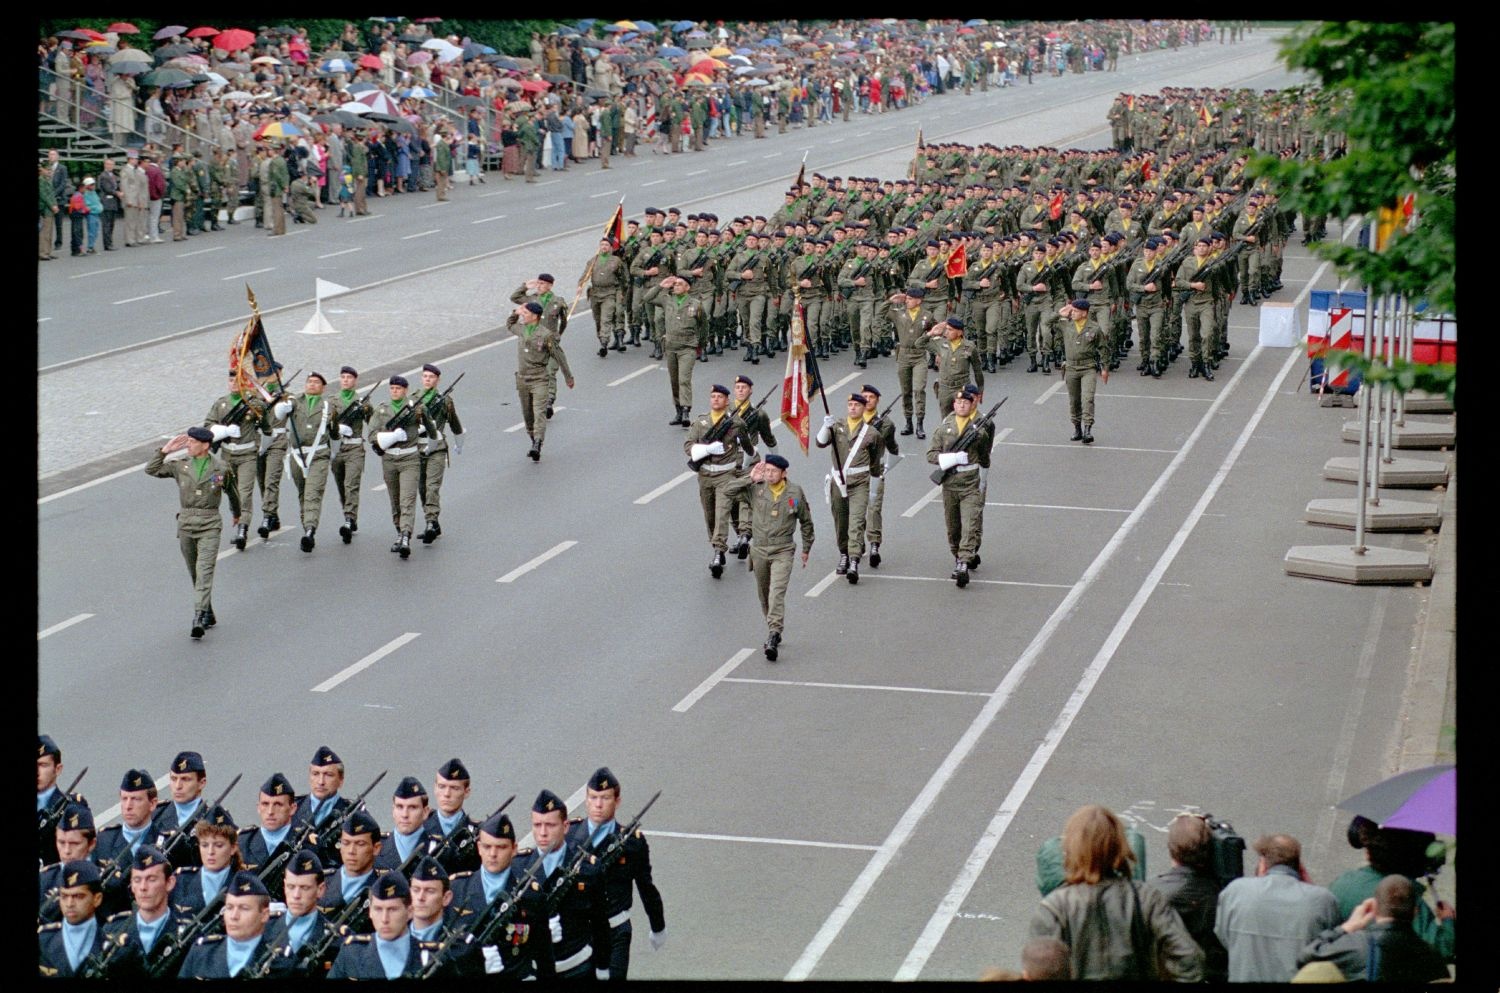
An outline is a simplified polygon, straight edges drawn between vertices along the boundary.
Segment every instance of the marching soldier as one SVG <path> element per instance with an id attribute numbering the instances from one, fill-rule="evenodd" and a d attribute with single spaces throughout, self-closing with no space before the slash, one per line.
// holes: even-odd
<path id="1" fill-rule="evenodd" d="M 309 764 L 309 792 L 297 798 L 291 820 L 297 822 L 310 822 L 318 840 L 310 843 L 326 864 L 338 860 L 339 824 L 352 806 L 352 801 L 339 795 L 345 773 L 344 764 L 338 755 L 328 746 L 319 746 Z"/>
<path id="2" fill-rule="evenodd" d="M 170 799 L 159 801 L 153 814 L 153 828 L 157 833 L 155 844 L 174 857 L 174 863 L 179 867 L 199 864 L 196 843 L 191 839 L 179 845 L 174 853 L 171 849 L 175 837 L 207 803 L 201 796 L 207 782 L 206 767 L 201 755 L 194 751 L 182 751 L 174 757 L 168 771 Z"/>
<path id="3" fill-rule="evenodd" d="M 414 522 L 421 471 L 419 432 L 421 428 L 435 429 L 422 404 L 408 397 L 408 380 L 396 374 L 389 379 L 390 399 L 378 406 L 370 420 L 367 435 L 373 442 L 372 448 L 382 459 L 382 473 L 387 489 L 397 537 L 390 550 L 406 560 L 410 554 L 410 539 Z"/>
<path id="4" fill-rule="evenodd" d="M 233 873 L 243 867 L 238 846 L 238 828 L 228 812 L 217 806 L 207 811 L 197 823 L 194 832 L 199 865 L 178 866 L 174 902 L 179 906 L 196 914 L 213 905 L 224 891 Z"/>
<path id="5" fill-rule="evenodd" d="M 776 442 L 770 417 L 762 411 L 751 406 L 751 393 L 754 383 L 745 375 L 736 375 L 733 386 L 734 398 L 729 411 L 744 423 L 745 454 L 753 461 L 757 443 L 763 443 L 768 448 L 776 448 Z M 747 492 L 742 492 L 730 507 L 730 519 L 737 536 L 735 552 L 738 559 L 745 560 L 748 556 L 751 539 L 751 517 Z M 744 477 L 749 471 L 749 465 L 743 465 L 735 475 Z"/>
<path id="6" fill-rule="evenodd" d="M 979 478 L 979 471 L 988 469 L 993 436 L 992 429 L 978 432 L 962 446 L 964 432 L 975 416 L 975 409 L 980 393 L 978 387 L 969 384 L 954 397 L 953 412 L 945 417 L 934 433 L 926 459 L 947 473 L 942 483 L 945 524 L 948 542 L 955 564 L 952 577 L 960 589 L 968 585 L 970 569 L 978 565 L 978 546 L 983 513 L 984 487 Z"/>
<path id="7" fill-rule="evenodd" d="M 680 276 L 668 276 L 646 290 L 641 299 L 648 305 L 661 307 L 663 317 L 658 333 L 666 362 L 676 417 L 668 424 L 689 428 L 692 422 L 688 418 L 692 402 L 692 376 L 697 347 L 698 322 L 703 309 L 701 303 L 689 295 L 691 284 L 687 278 Z"/>
<path id="8" fill-rule="evenodd" d="M 254 873 L 242 871 L 234 876 L 225 895 L 223 917 L 224 933 L 201 936 L 188 953 L 178 974 L 179 979 L 282 978 L 290 975 L 292 968 L 290 947 L 276 944 L 266 932 L 269 916 L 270 894 Z"/>
<path id="9" fill-rule="evenodd" d="M 266 875 L 269 864 L 284 854 L 289 858 L 292 853 L 291 846 L 299 840 L 301 823 L 297 834 L 293 834 L 293 818 L 294 790 L 289 780 L 283 773 L 276 772 L 261 785 L 257 805 L 258 825 L 248 825 L 239 831 L 238 845 L 244 868 L 257 873 L 275 898 L 280 899 L 282 871 Z"/>
<path id="10" fill-rule="evenodd" d="M 412 894 L 412 918 L 409 924 L 410 933 L 426 946 L 437 947 L 459 920 L 457 912 L 452 906 L 453 896 L 449 874 L 439 861 L 429 856 L 422 856 L 413 869 L 409 883 Z"/>
<path id="11" fill-rule="evenodd" d="M 769 246 L 753 232 L 747 232 L 743 248 L 728 264 L 728 277 L 738 285 L 731 288 L 735 296 L 738 316 L 746 346 L 744 360 L 758 365 L 760 356 L 772 357 L 775 352 L 765 337 L 767 311 L 770 307 Z"/>
<path id="12" fill-rule="evenodd" d="M 191 924 L 192 916 L 172 904 L 176 880 L 174 867 L 160 850 L 150 845 L 142 845 L 130 861 L 129 890 L 134 902 L 134 910 L 123 910 L 106 919 L 105 944 L 116 946 L 110 952 L 102 970 L 104 976 L 113 979 L 145 979 L 158 960 L 154 955 L 170 947 L 170 940 L 180 937 Z"/>
<path id="13" fill-rule="evenodd" d="M 921 286 L 909 287 L 904 294 L 895 292 L 887 301 L 892 321 L 896 327 L 898 346 L 897 370 L 905 422 L 901 435 L 912 435 L 914 416 L 916 437 L 926 439 L 923 423 L 925 412 L 925 394 L 927 375 L 927 332 L 932 325 L 921 310 L 926 291 Z"/>
<path id="14" fill-rule="evenodd" d="M 789 463 L 785 457 L 772 453 L 753 465 L 749 475 L 733 481 L 730 495 L 746 490 L 749 494 L 752 532 L 751 566 L 756 576 L 757 589 L 763 613 L 768 625 L 768 637 L 762 651 L 769 661 L 776 661 L 784 629 L 785 597 L 790 578 L 798 527 L 801 533 L 801 565 L 806 567 L 814 537 L 814 527 L 810 508 L 801 487 L 785 478 Z"/>
<path id="15" fill-rule="evenodd" d="M 698 305 L 699 311 L 697 320 L 698 342 L 696 356 L 699 361 L 707 361 L 706 355 L 716 353 L 709 336 L 710 318 L 715 290 L 714 279 L 714 265 L 707 231 L 700 228 L 692 235 L 693 245 L 681 238 L 674 243 L 677 247 L 673 261 L 674 269 L 690 280 L 689 295 Z M 699 215 L 690 215 L 695 221 Z"/>
<path id="16" fill-rule="evenodd" d="M 825 477 L 825 492 L 829 497 L 840 555 L 836 574 L 845 576 L 850 584 L 858 584 L 858 566 L 863 555 L 869 490 L 869 474 L 873 463 L 878 460 L 881 441 L 878 429 L 873 431 L 866 417 L 866 399 L 863 393 L 850 393 L 846 402 L 847 420 L 827 415 L 816 437 L 817 448 L 832 447 L 836 470 Z"/>
<path id="17" fill-rule="evenodd" d="M 929 353 L 937 357 L 938 369 L 934 384 L 941 416 L 946 417 L 953 410 L 953 399 L 962 388 L 972 382 L 983 389 L 983 366 L 979 352 L 974 343 L 964 338 L 964 324 L 958 317 L 951 317 L 927 331 L 927 346 Z"/>
<path id="18" fill-rule="evenodd" d="M 1070 416 L 1074 426 L 1074 432 L 1070 440 L 1093 444 L 1094 402 L 1097 380 L 1107 383 L 1109 373 L 1103 353 L 1106 346 L 1106 337 L 1100 326 L 1089 321 L 1090 302 L 1081 297 L 1059 311 L 1065 322 L 1063 333 L 1065 382 L 1068 391 Z"/>
<path id="19" fill-rule="evenodd" d="M 123 774 L 119 789 L 120 822 L 108 825 L 99 832 L 94 856 L 101 866 L 110 865 L 112 873 L 116 867 L 128 864 L 143 845 L 152 845 L 157 837 L 152 831 L 152 817 L 157 796 L 157 787 L 149 772 L 139 769 L 130 769 Z M 121 867 L 121 884 L 129 881 Z"/>
<path id="20" fill-rule="evenodd" d="M 864 368 L 872 351 L 877 293 L 881 289 L 875 261 L 878 250 L 872 242 L 860 242 L 855 245 L 854 253 L 843 265 L 838 275 L 839 288 L 845 299 L 849 328 L 855 344 L 855 365 Z"/>
<path id="21" fill-rule="evenodd" d="M 337 954 L 338 942 L 328 942 L 331 924 L 319 907 L 319 902 L 326 893 L 325 868 L 317 853 L 310 849 L 304 849 L 294 854 L 287 866 L 282 883 L 286 911 L 272 923 L 269 936 L 272 941 L 291 948 L 294 974 L 324 979 Z M 328 949 L 321 955 L 313 955 L 313 950 L 325 945 Z"/>
<path id="22" fill-rule="evenodd" d="M 595 970 L 607 969 L 610 980 L 623 980 L 627 978 L 633 929 L 629 916 L 633 901 L 632 889 L 638 890 L 649 922 L 651 948 L 657 952 L 665 945 L 667 935 L 662 898 L 652 879 L 649 846 L 641 830 L 637 829 L 626 838 L 616 855 L 603 866 L 604 885 L 602 898 L 610 932 L 610 944 L 594 949 Z M 586 786 L 587 818 L 570 821 L 567 840 L 593 853 L 602 853 L 622 831 L 616 817 L 621 792 L 619 781 L 606 766 L 595 771 Z"/>
<path id="23" fill-rule="evenodd" d="M 339 530 L 343 543 L 349 544 L 357 530 L 360 490 L 365 461 L 364 426 L 373 413 L 373 407 L 357 395 L 358 375 L 356 368 L 345 365 L 340 369 L 340 390 L 330 401 L 332 422 L 335 426 L 337 451 L 331 461 L 331 472 L 340 500 L 344 520 Z"/>
<path id="24" fill-rule="evenodd" d="M 426 829 L 444 837 L 441 860 L 450 875 L 478 868 L 479 860 L 474 840 L 478 825 L 464 810 L 464 805 L 471 792 L 471 777 L 463 762 L 454 757 L 437 769 L 433 792 L 437 802 L 425 825 Z"/>
<path id="25" fill-rule="evenodd" d="M 99 954 L 104 942 L 103 922 L 98 919 L 97 912 L 103 898 L 99 868 L 91 860 L 64 862 L 58 896 L 62 920 L 39 927 L 39 970 L 42 977 L 71 977 L 83 974 L 85 963 Z"/>
<path id="26" fill-rule="evenodd" d="M 384 840 L 374 862 L 375 869 L 388 871 L 404 869 L 408 877 L 415 865 L 414 852 L 420 849 L 422 855 L 429 854 L 442 844 L 441 832 L 428 827 L 430 810 L 428 793 L 417 778 L 408 776 L 402 779 L 394 791 L 392 804 L 393 830 Z"/>
<path id="27" fill-rule="evenodd" d="M 216 624 L 211 601 L 213 579 L 222 530 L 222 519 L 219 508 L 220 497 L 227 491 L 233 518 L 240 517 L 240 505 L 233 471 L 228 464 L 209 453 L 213 435 L 207 428 L 193 426 L 184 434 L 176 436 L 154 454 L 145 469 L 147 475 L 173 479 L 178 485 L 181 510 L 176 514 L 179 545 L 195 590 L 195 611 L 190 630 L 191 638 L 202 639 L 206 629 Z"/>
<path id="28" fill-rule="evenodd" d="M 504 813 L 493 815 L 479 827 L 477 848 L 481 864 L 475 872 L 458 872 L 451 877 L 454 896 L 452 905 L 458 912 L 461 926 L 473 926 L 472 918 L 499 902 L 522 901 L 518 910 L 504 928 L 489 936 L 493 943 L 479 946 L 487 973 L 497 975 L 503 980 L 514 981 L 533 977 L 537 971 L 537 957 L 550 955 L 551 947 L 543 912 L 545 907 L 538 890 L 528 889 L 523 895 L 517 892 L 523 873 L 515 871 L 513 863 L 518 854 L 514 826 Z M 528 858 L 534 853 L 530 848 L 523 851 Z"/>
<path id="29" fill-rule="evenodd" d="M 614 350 L 624 352 L 624 289 L 629 277 L 625 261 L 614 252 L 611 239 L 605 238 L 600 240 L 600 250 L 593 261 L 588 292 L 589 303 L 592 310 L 602 358 L 606 356 L 612 341 Z M 632 330 L 632 344 L 638 344 L 638 331 Z"/>
<path id="30" fill-rule="evenodd" d="M 368 933 L 370 928 L 366 894 L 372 883 L 389 875 L 400 875 L 376 870 L 375 861 L 383 846 L 383 836 L 375 819 L 367 810 L 361 808 L 344 817 L 339 827 L 339 865 L 325 876 L 326 890 L 317 905 L 331 920 L 355 933 Z"/>
<path id="31" fill-rule="evenodd" d="M 550 418 L 552 407 L 547 393 L 553 379 L 549 371 L 551 362 L 555 360 L 562 371 L 568 388 L 572 389 L 575 383 L 557 332 L 549 330 L 542 322 L 543 306 L 535 299 L 519 305 L 507 320 L 507 326 L 518 338 L 516 383 L 526 430 L 532 443 L 528 455 L 534 462 L 539 461 L 546 428 L 546 420 Z"/>
<path id="32" fill-rule="evenodd" d="M 510 299 L 512 303 L 521 304 L 536 302 L 542 307 L 541 322 L 554 340 L 560 343 L 560 339 L 566 328 L 568 319 L 568 306 L 553 293 L 554 277 L 550 274 L 541 272 L 536 279 L 528 281 L 512 292 Z M 547 386 L 546 407 L 549 418 L 556 398 L 556 375 L 561 366 L 555 356 L 549 356 L 547 364 Z"/>
<path id="33" fill-rule="evenodd" d="M 731 506 L 735 502 L 727 496 L 726 486 L 740 467 L 742 450 L 753 445 L 743 422 L 728 411 L 729 388 L 716 384 L 710 390 L 710 409 L 692 420 L 684 441 L 684 451 L 697 466 L 700 499 L 713 553 L 710 565 L 711 576 L 721 578 L 726 562 L 727 538 Z"/>
<path id="34" fill-rule="evenodd" d="M 421 404 L 433 429 L 429 431 L 426 424 L 418 427 L 418 435 L 424 437 L 420 463 L 419 488 L 426 526 L 421 539 L 424 544 L 431 544 L 442 532 L 439 521 L 440 510 L 440 491 L 446 468 L 450 460 L 448 440 L 444 433 L 445 428 L 451 427 L 455 450 L 461 450 L 463 429 L 451 394 L 439 396 L 438 385 L 441 373 L 438 367 L 430 363 L 423 366 L 421 375 L 422 389 L 414 401 Z"/>
<path id="35" fill-rule="evenodd" d="M 63 767 L 60 748 L 49 735 L 38 735 L 37 783 L 37 808 L 39 823 L 39 859 L 43 864 L 58 861 L 58 854 L 55 846 L 54 825 L 55 815 L 69 805 L 76 805 L 88 809 L 88 802 L 80 793 L 65 794 L 56 786 Z"/>
<path id="36" fill-rule="evenodd" d="M 1186 304 L 1182 307 L 1182 325 L 1188 336 L 1189 378 L 1201 377 L 1209 381 L 1214 379 L 1209 363 L 1211 357 L 1204 341 L 1212 343 L 1214 316 L 1214 288 L 1210 281 L 1199 277 L 1199 272 L 1208 266 L 1213 239 L 1206 235 L 1198 238 L 1194 244 L 1192 257 L 1183 261 L 1175 274 L 1173 290 L 1177 292 L 1190 291 Z"/>
<path id="37" fill-rule="evenodd" d="M 347 935 L 329 974 L 328 979 L 409 979 L 421 977 L 426 966 L 420 942 L 409 930 L 412 913 L 412 899 L 408 881 L 399 873 L 387 873 L 372 888 L 369 902 L 373 933 Z"/>
<path id="38" fill-rule="evenodd" d="M 1139 369 L 1141 374 L 1160 378 L 1169 360 L 1168 342 L 1163 330 L 1169 280 L 1164 267 L 1159 265 L 1158 251 L 1163 243 L 1153 236 L 1144 242 L 1141 255 L 1132 265 L 1127 277 L 1127 290 L 1137 299 L 1136 312 L 1142 359 Z"/>
<path id="39" fill-rule="evenodd" d="M 920 303 L 922 315 L 935 322 L 942 321 L 948 315 L 950 299 L 949 280 L 946 273 L 946 256 L 942 253 L 940 240 L 930 239 L 926 246 L 926 257 L 918 261 L 908 276 L 908 288 L 920 287 L 925 290 Z"/>
<path id="40" fill-rule="evenodd" d="M 242 551 L 246 545 L 256 486 L 259 445 L 259 425 L 265 412 L 258 397 L 240 394 L 236 372 L 229 373 L 229 392 L 217 399 L 211 407 L 203 424 L 218 440 L 220 450 L 233 475 L 240 509 L 233 517 L 235 532 L 232 543 Z"/>
<path id="41" fill-rule="evenodd" d="M 532 884 L 533 889 L 544 898 L 547 933 L 538 936 L 545 940 L 550 936 L 551 948 L 546 958 L 538 957 L 539 978 L 583 978 L 593 972 L 594 948 L 610 946 L 609 924 L 603 909 L 600 868 L 591 864 L 587 853 L 579 854 L 578 846 L 567 841 L 566 804 L 550 790 L 542 790 L 532 806 L 532 832 L 536 842 L 536 850 L 512 862 L 512 872 L 526 875 L 535 859 L 542 862 Z M 581 861 L 581 869 L 572 879 L 567 878 L 567 870 Z"/>
<path id="42" fill-rule="evenodd" d="M 61 885 L 64 863 L 82 860 L 97 862 L 94 855 L 97 845 L 97 838 L 92 814 L 88 808 L 69 803 L 61 813 L 54 835 L 54 845 L 57 861 L 42 868 L 39 872 L 39 923 L 50 923 L 60 918 L 57 895 Z"/>
<path id="43" fill-rule="evenodd" d="M 295 403 L 285 389 L 272 399 L 269 408 L 265 410 L 260 426 L 261 436 L 261 448 L 257 466 L 257 475 L 261 491 L 264 520 L 256 532 L 264 539 L 280 529 L 279 512 L 279 496 L 288 447 L 288 420 Z M 274 367 L 278 375 L 282 367 L 280 363 L 275 363 Z"/>
<path id="44" fill-rule="evenodd" d="M 872 460 L 870 474 L 871 480 L 869 501 L 866 514 L 866 528 L 865 537 L 869 550 L 869 562 L 872 568 L 879 568 L 882 558 L 880 548 L 883 537 L 883 501 L 886 473 L 890 467 L 887 463 L 886 453 L 900 457 L 894 424 L 879 412 L 880 392 L 874 385 L 865 384 L 860 388 L 866 399 L 865 419 L 873 431 L 877 432 L 880 442 L 876 449 L 879 457 Z"/>
<path id="45" fill-rule="evenodd" d="M 323 395 L 327 379 L 317 371 L 307 375 L 304 394 L 296 399 L 287 419 L 296 426 L 295 437 L 302 443 L 295 449 L 297 457 L 293 457 L 289 446 L 287 460 L 290 466 L 292 480 L 297 489 L 304 532 L 300 542 L 301 549 L 307 553 L 313 551 L 330 465 L 329 453 L 331 437 L 336 431 L 330 420 L 332 408 Z"/>

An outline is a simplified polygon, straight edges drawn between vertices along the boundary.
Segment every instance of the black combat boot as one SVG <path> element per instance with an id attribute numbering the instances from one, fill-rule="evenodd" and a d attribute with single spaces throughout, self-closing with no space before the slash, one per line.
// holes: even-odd
<path id="1" fill-rule="evenodd" d="M 1200 378 L 1201 363 L 1195 362 L 1191 364 L 1188 375 L 1188 378 Z"/>
<path id="2" fill-rule="evenodd" d="M 663 346 L 661 340 L 655 340 L 652 342 L 653 346 L 652 356 L 651 354 L 652 360 L 659 360 L 663 358 Z"/>
<path id="3" fill-rule="evenodd" d="M 618 352 L 623 352 L 627 350 L 624 342 L 624 332 L 617 329 L 614 333 L 614 350 Z"/>
<path id="4" fill-rule="evenodd" d="M 969 570 L 976 570 L 980 567 L 981 561 L 981 556 L 977 553 L 966 561 Z"/>
<path id="5" fill-rule="evenodd" d="M 1029 373 L 1033 373 L 1037 372 L 1039 367 L 1038 365 L 1036 353 L 1030 353 L 1030 360 L 1029 365 L 1026 371 Z"/>
<path id="6" fill-rule="evenodd" d="M 1081 423 L 1078 421 L 1073 421 L 1074 431 L 1069 440 L 1074 441 L 1080 441 L 1083 437 Z"/>
<path id="7" fill-rule="evenodd" d="M 300 542 L 300 546 L 303 551 L 307 553 L 312 552 L 315 546 L 315 527 L 306 527 Z"/>
<path id="8" fill-rule="evenodd" d="M 923 423 L 923 418 L 919 416 L 916 421 L 915 434 L 918 439 L 925 440 L 926 436 Z"/>
<path id="9" fill-rule="evenodd" d="M 777 661 L 779 646 L 781 639 L 780 632 L 771 631 L 763 647 L 763 651 L 765 658 L 769 661 Z"/>
<path id="10" fill-rule="evenodd" d="M 399 539 L 399 543 L 398 553 L 403 560 L 409 558 L 410 554 L 410 532 L 402 532 Z"/>
<path id="11" fill-rule="evenodd" d="M 881 562 L 880 543 L 873 543 L 870 545 L 869 562 L 872 568 L 879 568 Z"/>
<path id="12" fill-rule="evenodd" d="M 435 519 L 428 521 L 421 539 L 424 544 L 431 544 L 442 532 L 438 521 Z"/>
<path id="13" fill-rule="evenodd" d="M 242 551 L 246 548 L 248 533 L 248 523 L 241 523 L 238 527 L 232 543 L 235 547 Z"/>
<path id="14" fill-rule="evenodd" d="M 859 564 L 859 556 L 854 556 L 850 558 L 848 568 L 846 574 L 847 581 L 852 585 L 857 584 L 859 580 L 858 568 Z"/>
<path id="15" fill-rule="evenodd" d="M 836 575 L 846 575 L 849 568 L 849 556 L 846 554 L 840 554 L 839 561 L 836 570 Z"/>
<path id="16" fill-rule="evenodd" d="M 629 344 L 635 347 L 640 347 L 640 330 L 639 326 L 631 326 L 630 331 L 630 337 Z"/>
<path id="17" fill-rule="evenodd" d="M 190 629 L 190 636 L 194 639 L 201 639 L 205 633 L 206 625 L 203 611 L 195 611 Z"/>
<path id="18" fill-rule="evenodd" d="M 1215 378 L 1211 369 L 1207 363 L 1200 363 L 1200 373 L 1203 379 L 1211 382 Z"/>
<path id="19" fill-rule="evenodd" d="M 969 581 L 969 577 L 967 563 L 961 559 L 956 559 L 952 578 L 956 580 L 956 585 L 960 588 L 966 587 Z"/>
<path id="20" fill-rule="evenodd" d="M 722 576 L 726 562 L 726 556 L 724 552 L 720 551 L 714 553 L 714 555 L 709 566 L 712 577 L 718 580 Z"/>
<path id="21" fill-rule="evenodd" d="M 905 419 L 904 429 L 899 434 L 903 436 L 909 436 L 913 434 L 914 430 L 912 417 L 908 416 Z"/>
<path id="22" fill-rule="evenodd" d="M 750 548 L 750 536 L 748 534 L 739 536 L 736 548 L 736 555 L 739 560 L 746 560 L 748 556 Z"/>
<path id="23" fill-rule="evenodd" d="M 601 343 L 598 350 L 598 358 L 605 358 L 610 347 L 603 343 Z"/>
<path id="24" fill-rule="evenodd" d="M 211 605 L 204 611 L 205 628 L 211 628 L 215 626 L 217 622 L 217 620 Z"/>
<path id="25" fill-rule="evenodd" d="M 1086 425 L 1083 427 L 1081 440 L 1084 445 L 1092 444 L 1094 440 L 1092 433 L 1092 425 Z"/>
<path id="26" fill-rule="evenodd" d="M 354 519 L 349 515 L 345 515 L 344 523 L 339 529 L 339 533 L 342 540 L 346 545 L 351 543 L 353 534 L 356 531 Z"/>

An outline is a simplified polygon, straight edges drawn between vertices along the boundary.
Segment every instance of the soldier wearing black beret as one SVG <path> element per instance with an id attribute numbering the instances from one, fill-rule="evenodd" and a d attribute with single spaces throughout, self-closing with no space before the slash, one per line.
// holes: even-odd
<path id="1" fill-rule="evenodd" d="M 207 783 L 206 765 L 201 755 L 195 751 L 182 751 L 174 757 L 168 768 L 169 797 L 158 801 L 153 816 L 153 830 L 156 834 L 155 844 L 168 854 L 178 868 L 199 864 L 196 841 L 191 837 L 179 839 L 180 834 L 208 804 L 202 795 Z"/>
<path id="2" fill-rule="evenodd" d="M 101 879 L 98 867 L 88 859 L 64 862 L 59 882 L 58 897 L 62 920 L 41 926 L 38 931 L 40 974 L 44 977 L 73 977 L 86 971 L 86 963 L 103 948 L 104 928 L 96 914 L 102 900 Z"/>
<path id="3" fill-rule="evenodd" d="M 567 805 L 551 790 L 542 790 L 532 806 L 531 823 L 536 849 L 525 856 L 518 854 L 511 866 L 512 875 L 526 876 L 537 859 L 542 863 L 531 883 L 532 891 L 547 903 L 535 924 L 540 934 L 533 932 L 532 939 L 550 940 L 550 953 L 537 956 L 538 978 L 583 978 L 595 971 L 595 950 L 610 946 L 610 929 L 603 907 L 600 868 L 595 861 L 567 840 Z M 570 878 L 567 871 L 576 864 L 579 872 Z"/>
<path id="4" fill-rule="evenodd" d="M 228 811 L 221 807 L 215 806 L 204 811 L 194 826 L 192 839 L 185 839 L 178 843 L 177 850 L 181 851 L 191 845 L 196 851 L 198 864 L 185 866 L 179 861 L 175 861 L 178 878 L 173 899 L 175 904 L 197 912 L 213 905 L 224 891 L 234 873 L 244 867 L 238 845 L 238 828 Z M 174 851 L 162 848 L 169 858 L 174 858 Z"/>
<path id="5" fill-rule="evenodd" d="M 402 376 L 391 376 L 389 382 L 389 399 L 377 406 L 367 425 L 367 437 L 373 441 L 372 449 L 382 458 L 382 475 L 386 485 L 397 536 L 390 550 L 405 559 L 410 556 L 410 540 L 416 513 L 416 504 L 421 486 L 421 435 L 436 438 L 436 426 L 418 398 L 408 396 L 409 382 Z"/>
<path id="6" fill-rule="evenodd" d="M 55 849 L 59 855 L 59 861 L 42 868 L 39 873 L 39 923 L 48 923 L 61 919 L 57 896 L 64 865 L 69 861 L 86 860 L 98 862 L 92 857 L 98 842 L 92 815 L 88 808 L 69 803 L 61 812 L 54 833 Z"/>
<path id="7" fill-rule="evenodd" d="M 433 792 L 436 802 L 424 826 L 429 832 L 439 834 L 444 839 L 436 855 L 450 875 L 479 868 L 479 859 L 475 845 L 478 825 L 464 810 L 464 805 L 472 791 L 470 773 L 459 758 L 452 758 L 437 769 Z"/>
<path id="8" fill-rule="evenodd" d="M 342 940 L 317 903 L 326 892 L 325 865 L 314 850 L 305 848 L 294 853 L 287 862 L 282 882 L 284 895 L 285 911 L 273 918 L 267 932 L 271 940 L 291 948 L 292 970 L 295 975 L 321 979 L 325 977 L 337 955 Z"/>
<path id="9" fill-rule="evenodd" d="M 784 476 L 790 464 L 782 455 L 772 453 L 754 465 L 749 475 L 732 481 L 730 495 L 736 497 L 747 490 L 750 496 L 752 534 L 751 567 L 755 574 L 762 610 L 768 625 L 768 638 L 763 649 L 768 660 L 774 661 L 778 655 L 784 623 L 785 598 L 795 552 L 795 538 L 800 524 L 802 548 L 801 565 L 806 567 L 814 537 L 812 516 L 803 490 Z"/>
<path id="10" fill-rule="evenodd" d="M 172 900 L 176 879 L 173 867 L 162 851 L 150 845 L 142 845 L 136 852 L 128 867 L 129 891 L 135 907 L 114 913 L 106 919 L 105 954 L 101 956 L 101 973 L 108 978 L 145 978 L 151 975 L 173 975 L 186 949 L 181 943 L 191 925 L 192 915 L 173 905 Z"/>
<path id="11" fill-rule="evenodd" d="M 433 852 L 441 845 L 443 838 L 441 830 L 430 823 L 430 799 L 425 788 L 416 777 L 406 776 L 399 782 L 393 794 L 392 807 L 393 829 L 387 837 L 375 861 L 376 868 L 382 870 L 400 870 L 409 879 L 418 858 Z"/>

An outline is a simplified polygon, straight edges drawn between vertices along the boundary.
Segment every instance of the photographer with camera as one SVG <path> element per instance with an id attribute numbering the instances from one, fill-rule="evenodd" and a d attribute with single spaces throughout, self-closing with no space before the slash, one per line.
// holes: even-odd
<path id="1" fill-rule="evenodd" d="M 1184 813 L 1174 818 L 1169 825 L 1167 843 L 1173 867 L 1151 879 L 1151 883 L 1165 895 L 1182 920 L 1189 934 L 1204 952 L 1203 979 L 1209 982 L 1226 982 L 1228 974 L 1228 953 L 1214 933 L 1219 894 L 1226 883 L 1216 871 L 1221 861 L 1215 857 L 1216 836 L 1213 827 L 1229 827 L 1204 815 Z M 1232 861 L 1242 858 L 1244 842 L 1229 829 L 1228 843 L 1238 842 Z"/>
<path id="2" fill-rule="evenodd" d="M 1416 902 L 1413 927 L 1419 937 L 1448 963 L 1454 962 L 1456 945 L 1456 910 L 1434 894 L 1435 908 L 1421 898 L 1428 888 L 1419 877 L 1425 877 L 1431 883 L 1446 860 L 1441 853 L 1428 855 L 1435 847 L 1435 834 L 1380 826 L 1365 817 L 1355 816 L 1348 827 L 1347 838 L 1352 848 L 1365 850 L 1367 865 L 1343 873 L 1328 887 L 1338 901 L 1340 915 L 1347 919 L 1361 903 L 1374 896 L 1382 878 L 1389 875 L 1404 875 L 1415 886 Z"/>

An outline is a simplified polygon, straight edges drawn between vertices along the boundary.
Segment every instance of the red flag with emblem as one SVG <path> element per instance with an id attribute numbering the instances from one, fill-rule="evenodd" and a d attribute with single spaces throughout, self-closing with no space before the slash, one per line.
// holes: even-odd
<path id="1" fill-rule="evenodd" d="M 953 278 L 963 277 L 967 272 L 967 259 L 965 243 L 961 242 L 948 255 L 945 265 L 945 272 L 948 277 Z"/>
<path id="2" fill-rule="evenodd" d="M 1049 208 L 1048 215 L 1051 220 L 1057 220 L 1062 216 L 1065 199 L 1065 191 L 1059 189 L 1052 197 L 1049 203 Z"/>
<path id="3" fill-rule="evenodd" d="M 809 454 L 810 399 L 817 389 L 816 373 L 809 373 L 809 350 L 807 346 L 803 306 L 799 302 L 794 306 L 783 386 L 781 410 L 781 420 L 793 431 L 804 454 Z"/>
<path id="4" fill-rule="evenodd" d="M 601 237 L 610 241 L 612 252 L 619 252 L 625 238 L 625 225 L 623 213 L 623 199 L 606 225 Z"/>

